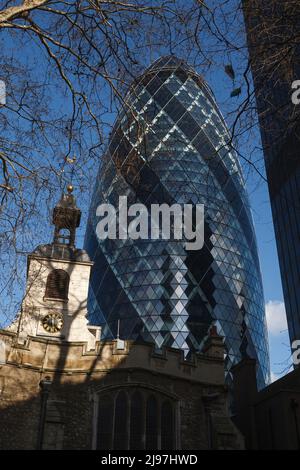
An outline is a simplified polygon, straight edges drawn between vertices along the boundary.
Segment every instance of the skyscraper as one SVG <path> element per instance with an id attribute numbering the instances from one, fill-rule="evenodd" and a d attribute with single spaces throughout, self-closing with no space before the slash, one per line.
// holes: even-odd
<path id="1" fill-rule="evenodd" d="M 273 217 L 287 316 L 289 331 L 291 342 L 296 339 L 300 339 L 300 177 L 300 157 L 299 153 L 300 139 L 300 105 L 296 106 L 291 99 L 293 81 L 300 79 L 300 45 L 299 41 L 300 21 L 299 2 L 295 0 L 285 2 L 261 0 L 250 1 L 244 0 L 243 4 L 252 74 L 254 82 L 257 106 Z"/>
<path id="2" fill-rule="evenodd" d="M 216 324 L 220 334 L 224 335 L 227 353 L 226 362 L 227 370 L 246 355 L 256 358 L 258 363 L 258 380 L 261 387 L 268 379 L 269 365 L 262 286 L 254 229 L 241 169 L 236 154 L 226 144 L 230 135 L 211 91 L 203 79 L 182 61 L 172 56 L 159 59 L 139 77 L 135 80 L 126 97 L 126 105 L 118 117 L 112 132 L 107 150 L 101 161 L 91 205 L 85 241 L 85 247 L 95 263 L 91 278 L 89 311 L 92 323 L 102 325 L 104 337 L 116 337 L 119 323 L 121 337 L 154 342 L 159 349 L 162 345 L 183 349 L 186 354 L 191 350 L 199 350 L 211 324 Z M 205 205 L 205 246 L 199 251 L 187 251 L 183 240 L 108 240 L 99 240 L 95 232 L 97 223 L 96 208 L 101 203 L 109 202 L 118 208 L 119 196 L 127 196 L 129 204 L 140 202 L 148 208 L 151 204 L 200 203 Z"/>

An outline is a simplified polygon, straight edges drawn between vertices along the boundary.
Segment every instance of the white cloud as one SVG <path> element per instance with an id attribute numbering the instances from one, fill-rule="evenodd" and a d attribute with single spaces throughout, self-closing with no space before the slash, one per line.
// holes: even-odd
<path id="1" fill-rule="evenodd" d="M 285 306 L 283 302 L 275 300 L 271 300 L 266 303 L 265 309 L 266 307 L 266 318 L 267 322 L 268 330 L 271 335 L 279 335 L 280 333 L 288 328 L 287 323 L 286 317 Z"/>

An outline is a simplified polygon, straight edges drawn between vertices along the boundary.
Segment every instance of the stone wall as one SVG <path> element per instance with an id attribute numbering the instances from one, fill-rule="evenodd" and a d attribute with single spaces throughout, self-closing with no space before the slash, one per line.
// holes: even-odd
<path id="1" fill-rule="evenodd" d="M 5 362 L 0 367 L 0 412 L 1 416 L 0 441 L 0 449 L 34 449 L 38 446 L 43 398 L 47 393 L 41 385 L 46 378 L 50 382 L 43 439 L 43 448 L 90 449 L 96 447 L 96 404 L 104 391 L 136 387 L 169 397 L 175 402 L 178 410 L 177 448 L 188 449 L 229 448 L 239 448 L 243 446 L 241 437 L 229 418 L 227 410 L 227 391 L 224 385 L 223 345 L 220 337 L 211 338 L 205 354 L 195 356 L 186 362 L 179 350 L 165 349 L 161 355 L 154 352 L 152 345 L 125 342 L 124 349 L 117 349 L 117 341 L 101 343 L 97 342 L 95 351 L 89 351 L 85 343 L 70 343 L 54 340 L 29 337 L 25 345 L 17 344 L 15 333 L 4 331 L 0 334 L 0 340 L 5 342 L 6 355 Z"/>

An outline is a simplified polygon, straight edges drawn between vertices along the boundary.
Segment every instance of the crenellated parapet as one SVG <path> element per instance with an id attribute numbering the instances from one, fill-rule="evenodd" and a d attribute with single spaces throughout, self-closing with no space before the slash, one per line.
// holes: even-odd
<path id="1" fill-rule="evenodd" d="M 224 350 L 222 338 L 218 336 L 213 339 L 209 337 L 207 341 L 207 348 L 204 353 L 193 354 L 185 359 L 183 352 L 177 349 L 164 347 L 158 352 L 151 343 L 135 343 L 131 341 L 125 341 L 120 344 L 124 347 L 120 348 L 118 340 L 110 341 L 95 341 L 95 349 L 90 349 L 88 341 L 81 341 L 69 342 L 52 339 L 29 336 L 25 344 L 20 344 L 17 340 L 17 333 L 3 330 L 0 333 L 0 343 L 5 345 L 5 365 L 10 366 L 26 367 L 46 372 L 68 374 L 83 374 L 87 375 L 100 373 L 104 373 L 115 368 L 122 369 L 142 369 L 156 373 L 168 374 L 180 378 L 195 380 L 201 382 L 219 384 L 224 384 L 224 362 L 223 358 Z"/>

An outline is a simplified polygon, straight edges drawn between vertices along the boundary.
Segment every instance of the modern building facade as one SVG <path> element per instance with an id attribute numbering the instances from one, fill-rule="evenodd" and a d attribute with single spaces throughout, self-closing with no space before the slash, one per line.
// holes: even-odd
<path id="1" fill-rule="evenodd" d="M 254 229 L 241 169 L 236 154 L 227 144 L 230 138 L 227 128 L 210 89 L 201 77 L 183 61 L 172 56 L 161 58 L 136 79 L 126 97 L 127 105 L 116 121 L 107 150 L 102 159 L 92 200 L 84 247 L 94 262 L 90 286 L 89 313 L 91 322 L 102 326 L 102 338 L 115 338 L 119 334 L 124 339 L 152 342 L 159 348 L 167 346 L 184 350 L 187 355 L 191 351 L 199 351 L 211 325 L 215 324 L 220 334 L 225 338 L 227 371 L 244 356 L 256 357 L 258 365 L 258 381 L 260 388 L 268 381 L 269 365 L 262 286 Z M 96 233 L 97 222 L 96 209 L 100 203 L 110 203 L 118 207 L 119 196 L 127 196 L 129 204 L 140 202 L 150 209 L 151 204 L 205 204 L 205 234 L 204 247 L 197 251 L 188 251 L 183 240 L 140 240 L 98 240 Z"/>
<path id="2" fill-rule="evenodd" d="M 300 45 L 299 41 L 300 21 L 299 5 L 297 1 L 284 2 L 261 0 L 250 1 L 244 0 L 243 4 L 251 66 L 253 76 L 259 121 L 260 127 L 275 231 L 290 338 L 291 342 L 300 338 L 300 202 L 299 198 L 300 190 L 300 157 L 299 153 L 300 139 L 300 105 L 295 105 L 291 100 L 293 82 L 300 79 Z"/>

